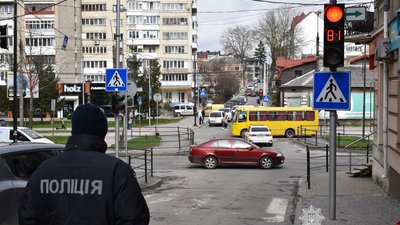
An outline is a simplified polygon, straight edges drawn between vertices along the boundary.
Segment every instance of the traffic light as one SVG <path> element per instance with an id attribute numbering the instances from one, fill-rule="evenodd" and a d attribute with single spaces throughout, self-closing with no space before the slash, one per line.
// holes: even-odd
<path id="1" fill-rule="evenodd" d="M 7 29 L 7 25 L 1 25 L 0 28 L 0 48 L 7 49 L 8 49 L 8 44 Z"/>
<path id="2" fill-rule="evenodd" d="M 118 115 L 120 110 L 123 109 L 124 105 L 124 102 L 125 96 L 120 96 L 116 93 L 112 95 L 112 110 L 115 115 Z"/>
<path id="3" fill-rule="evenodd" d="M 328 67 L 333 71 L 335 71 L 337 67 L 343 67 L 344 63 L 344 31 L 345 9 L 344 4 L 326 4 L 324 8 L 324 45 L 323 66 Z"/>

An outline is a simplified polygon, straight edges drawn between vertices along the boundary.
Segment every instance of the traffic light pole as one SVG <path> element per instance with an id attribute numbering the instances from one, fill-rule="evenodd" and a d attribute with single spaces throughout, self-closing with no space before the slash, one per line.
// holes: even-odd
<path id="1" fill-rule="evenodd" d="M 14 53 L 13 60 L 13 85 L 14 83 L 13 90 L 13 142 L 17 141 L 17 91 L 17 78 L 18 66 L 17 62 L 18 58 L 17 55 L 18 47 L 17 49 L 18 44 L 17 33 L 17 10 L 18 8 L 17 1 L 14 1 L 14 26 L 13 39 L 14 37 L 13 46 L 13 55 Z"/>

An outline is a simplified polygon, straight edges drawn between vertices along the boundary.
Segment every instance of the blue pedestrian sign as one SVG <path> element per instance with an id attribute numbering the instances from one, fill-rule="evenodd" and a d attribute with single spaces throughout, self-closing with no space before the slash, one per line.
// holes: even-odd
<path id="1" fill-rule="evenodd" d="M 137 97 L 138 105 L 141 106 L 142 104 L 142 97 L 140 96 Z"/>
<path id="2" fill-rule="evenodd" d="M 111 69 L 106 69 L 106 90 L 107 92 L 126 91 L 127 89 L 127 69 L 125 68 L 115 68 Z"/>
<path id="3" fill-rule="evenodd" d="M 269 102 L 270 100 L 270 99 L 269 95 L 264 95 L 263 98 L 263 102 Z"/>
<path id="4" fill-rule="evenodd" d="M 199 96 L 202 97 L 206 97 L 207 96 L 206 89 L 205 87 L 201 87 L 199 91 Z"/>
<path id="5" fill-rule="evenodd" d="M 350 110 L 351 92 L 350 72 L 315 72 L 314 75 L 314 82 L 313 99 L 314 109 L 335 110 Z"/>

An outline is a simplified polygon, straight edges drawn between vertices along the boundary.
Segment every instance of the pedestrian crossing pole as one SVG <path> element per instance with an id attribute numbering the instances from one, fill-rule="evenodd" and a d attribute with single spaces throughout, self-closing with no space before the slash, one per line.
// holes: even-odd
<path id="1" fill-rule="evenodd" d="M 344 63 L 344 36 L 345 4 L 337 4 L 337 0 L 330 0 L 330 3 L 324 6 L 324 47 L 323 66 L 328 67 L 331 72 L 336 72 L 338 67 L 342 67 Z M 329 219 L 336 220 L 336 142 L 337 110 L 329 110 L 330 116 L 329 128 L 330 132 L 329 149 Z"/>

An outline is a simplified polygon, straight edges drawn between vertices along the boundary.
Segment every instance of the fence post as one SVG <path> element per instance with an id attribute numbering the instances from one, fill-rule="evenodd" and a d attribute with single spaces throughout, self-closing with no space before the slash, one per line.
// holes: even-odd
<path id="1" fill-rule="evenodd" d="M 315 146 L 319 146 L 316 144 L 318 143 L 317 140 L 318 135 L 318 131 L 315 131 Z"/>
<path id="2" fill-rule="evenodd" d="M 128 155 L 128 165 L 131 166 L 131 155 Z"/>
<path id="3" fill-rule="evenodd" d="M 188 140 L 192 139 L 191 138 L 190 134 L 191 136 L 191 133 L 189 131 L 189 127 L 185 128 L 187 129 Z"/>
<path id="4" fill-rule="evenodd" d="M 306 131 L 305 131 L 303 135 L 303 131 L 302 134 L 303 138 L 304 136 L 304 143 L 306 143 Z M 307 130 L 306 129 L 305 127 L 304 130 Z"/>
<path id="5" fill-rule="evenodd" d="M 340 143 L 341 134 L 339 131 L 337 141 L 337 146 L 341 146 L 340 145 L 341 141 Z"/>
<path id="6" fill-rule="evenodd" d="M 297 126 L 297 134 L 300 134 L 299 130 L 299 126 Z M 297 139 L 298 140 L 299 140 L 298 136 Z"/>
<path id="7" fill-rule="evenodd" d="M 307 144 L 306 148 L 307 162 L 307 184 L 309 190 L 310 188 L 310 154 L 309 147 Z"/>
<path id="8" fill-rule="evenodd" d="M 303 128 L 301 124 L 300 127 L 300 136 L 303 136 Z"/>
<path id="9" fill-rule="evenodd" d="M 345 124 L 343 122 L 343 135 L 345 135 Z"/>
<path id="10" fill-rule="evenodd" d="M 367 165 L 369 162 L 369 143 L 368 141 L 366 148 L 367 146 L 367 153 L 366 157 L 367 157 L 366 161 Z"/>
<path id="11" fill-rule="evenodd" d="M 147 151 L 149 150 L 145 149 L 145 161 L 144 159 L 145 163 L 144 165 L 145 167 L 145 183 L 147 183 Z"/>
<path id="12" fill-rule="evenodd" d="M 326 154 L 326 172 L 330 171 L 329 170 L 329 160 L 328 162 L 329 154 L 329 149 L 328 151 L 329 147 L 327 143 L 325 148 Z"/>
<path id="13" fill-rule="evenodd" d="M 349 151 L 350 149 L 349 156 L 349 172 L 351 175 L 352 171 L 352 149 L 351 147 L 350 147 Z"/>
<path id="14" fill-rule="evenodd" d="M 153 177 L 153 148 L 151 148 L 151 177 Z"/>
<path id="15" fill-rule="evenodd" d="M 180 129 L 178 125 L 178 144 L 179 142 L 178 146 L 178 150 L 180 153 L 181 149 L 181 145 L 180 134 Z"/>

